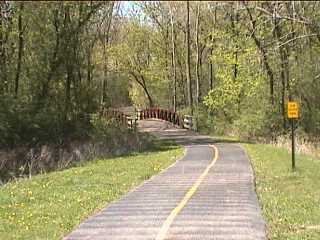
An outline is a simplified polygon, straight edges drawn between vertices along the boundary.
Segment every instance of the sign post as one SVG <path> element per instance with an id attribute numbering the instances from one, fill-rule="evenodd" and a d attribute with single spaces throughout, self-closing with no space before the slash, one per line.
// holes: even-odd
<path id="1" fill-rule="evenodd" d="M 294 122 L 299 116 L 299 110 L 298 103 L 293 101 L 289 101 L 288 103 L 288 107 L 287 111 L 288 113 L 288 117 L 291 121 L 291 131 L 292 149 L 292 170 L 295 171 L 295 139 L 294 132 L 295 134 L 294 126 Z"/>
<path id="2" fill-rule="evenodd" d="M 295 141 L 294 126 L 294 119 L 291 119 L 291 132 L 292 148 L 292 170 L 295 171 Z"/>

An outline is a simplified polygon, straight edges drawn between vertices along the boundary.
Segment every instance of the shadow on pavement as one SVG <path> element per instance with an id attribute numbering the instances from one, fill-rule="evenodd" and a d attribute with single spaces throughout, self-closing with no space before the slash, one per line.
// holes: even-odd
<path id="1" fill-rule="evenodd" d="M 209 136 L 201 135 L 195 132 L 184 129 L 178 128 L 167 122 L 160 120 L 148 119 L 150 120 L 143 120 L 139 121 L 138 125 L 139 131 L 149 133 L 155 136 L 160 140 L 165 140 L 173 142 L 177 144 L 185 146 L 190 145 L 204 145 L 218 143 L 250 143 L 250 142 L 219 138 L 220 137 L 213 137 Z"/>

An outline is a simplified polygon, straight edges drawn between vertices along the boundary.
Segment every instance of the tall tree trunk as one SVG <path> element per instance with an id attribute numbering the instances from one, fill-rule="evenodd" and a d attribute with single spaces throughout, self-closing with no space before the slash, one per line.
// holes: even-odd
<path id="1" fill-rule="evenodd" d="M 165 75 L 166 81 L 170 82 L 169 81 L 170 77 L 170 61 L 172 57 L 172 56 L 170 53 L 170 46 L 169 33 L 170 29 L 169 24 L 170 19 L 167 19 L 165 23 L 165 44 Z M 170 95 L 171 90 L 171 84 L 168 84 L 168 91 L 170 97 L 171 93 Z M 168 99 L 168 107 L 171 107 L 171 100 L 169 96 Z M 150 56 L 151 58 L 151 54 L 147 54 Z M 149 63 L 148 64 L 149 66 Z"/>
<path id="2" fill-rule="evenodd" d="M 102 91 L 102 95 L 101 102 L 103 106 L 106 102 L 107 96 L 107 77 L 108 73 L 107 66 L 107 55 L 106 50 L 108 39 L 106 34 L 104 34 L 103 51 L 104 58 L 103 71 Z"/>
<path id="3" fill-rule="evenodd" d="M 51 80 L 59 66 L 61 65 L 63 61 L 62 58 L 62 54 L 60 55 L 59 56 L 60 42 L 62 36 L 60 33 L 59 19 L 58 18 L 59 14 L 59 10 L 55 9 L 54 11 L 53 9 L 53 17 L 54 19 L 53 24 L 55 28 L 55 34 L 56 38 L 55 45 L 52 56 L 50 61 L 49 70 L 46 80 L 42 83 L 41 91 L 38 97 L 40 101 L 41 100 L 48 95 L 49 87 Z"/>
<path id="4" fill-rule="evenodd" d="M 21 1 L 19 4 L 19 8 L 18 25 L 18 32 L 19 36 L 18 47 L 18 55 L 16 73 L 15 80 L 15 84 L 14 93 L 16 99 L 18 96 L 19 84 L 21 69 L 23 53 L 24 43 L 23 35 L 22 22 L 22 16 L 24 5 L 23 1 L 22 3 Z"/>
<path id="5" fill-rule="evenodd" d="M 176 39 L 175 32 L 175 28 L 173 18 L 173 13 L 171 5 L 170 4 L 171 26 L 171 35 L 172 53 L 172 63 L 173 81 L 173 109 L 175 113 L 176 111 L 177 105 L 176 101 L 177 102 L 176 81 L 177 76 L 176 69 L 176 48 L 175 37 Z"/>
<path id="6" fill-rule="evenodd" d="M 234 57 L 233 76 L 233 81 L 236 82 L 238 77 L 238 70 L 239 72 L 238 66 L 239 64 L 238 59 L 239 51 L 240 47 L 237 41 L 239 37 L 239 31 L 237 27 L 239 21 L 239 17 L 238 8 L 239 10 L 238 1 L 236 4 L 236 9 L 232 8 L 232 11 L 230 15 L 231 25 L 233 33 L 233 38 L 235 41 L 235 47 L 233 51 Z M 240 90 L 237 97 L 237 111 L 239 115 L 241 111 L 241 103 L 243 92 L 243 88 L 240 88 Z"/>
<path id="7" fill-rule="evenodd" d="M 256 46 L 258 49 L 260 53 L 263 64 L 269 79 L 270 97 L 270 101 L 273 106 L 274 104 L 274 75 L 268 60 L 267 53 L 265 49 L 262 45 L 261 41 L 257 38 L 256 33 L 256 22 L 253 18 L 250 10 L 246 4 L 245 5 L 246 9 L 249 16 L 249 17 L 252 27 L 250 30 L 252 34 L 251 35 L 254 41 Z"/>
<path id="8" fill-rule="evenodd" d="M 0 75 L 1 79 L 0 80 L 2 81 L 0 87 L 0 93 L 8 92 L 8 85 L 7 66 L 6 45 L 7 41 L 6 40 L 8 37 L 9 32 L 8 34 L 6 27 L 5 29 L 5 25 L 3 11 L 4 13 L 3 8 L 5 8 L 5 2 L 0 2 L 0 18 L 1 16 L 0 23 Z"/>
<path id="9" fill-rule="evenodd" d="M 213 68 L 213 62 L 212 58 L 213 54 L 213 34 L 211 34 L 211 42 L 212 46 L 210 48 L 210 57 L 209 61 L 210 75 L 210 79 L 209 86 L 211 91 L 213 88 L 213 80 L 214 82 L 213 75 L 214 77 L 213 73 L 214 69 Z"/>
<path id="10" fill-rule="evenodd" d="M 87 52 L 87 83 L 89 87 L 91 84 L 92 73 L 91 58 L 91 52 L 93 49 L 91 48 L 94 48 L 90 46 L 92 44 L 89 44 L 89 45 Z"/>
<path id="11" fill-rule="evenodd" d="M 213 34 L 211 34 L 211 42 L 212 46 L 210 48 L 210 57 L 209 61 L 210 75 L 210 80 L 209 84 L 211 85 L 209 85 L 210 89 L 208 90 L 212 90 L 213 88 L 214 75 L 213 70 L 214 72 L 213 66 L 213 62 L 212 58 L 213 54 Z"/>
<path id="12" fill-rule="evenodd" d="M 186 29 L 186 68 L 187 82 L 188 102 L 188 106 L 190 110 L 191 115 L 193 115 L 193 110 L 192 91 L 192 86 L 190 68 L 190 54 L 191 56 L 190 49 L 190 14 L 189 1 L 186 2 L 187 10 Z"/>
<path id="13" fill-rule="evenodd" d="M 212 58 L 213 54 L 213 50 L 214 36 L 212 32 L 211 34 L 211 44 L 212 46 L 210 48 L 210 57 L 211 59 L 209 60 L 210 74 L 209 90 L 211 90 L 213 89 L 214 75 L 213 61 Z M 214 14 L 213 24 L 214 28 L 216 28 L 217 18 L 217 5 L 215 5 Z"/>
<path id="14" fill-rule="evenodd" d="M 293 100 L 293 89 L 290 83 L 289 70 L 289 49 L 290 48 L 286 47 L 287 58 L 286 75 L 287 86 L 288 96 L 289 100 Z M 296 18 L 294 9 L 295 7 L 295 3 L 293 2 L 288 2 L 287 4 L 286 2 L 287 9 L 291 18 L 294 19 Z M 290 21 L 291 35 L 291 39 L 294 39 L 296 36 L 296 30 L 293 21 Z M 298 56 L 296 53 L 296 51 L 293 51 L 295 62 L 297 67 L 298 61 Z M 299 75 L 296 76 L 299 78 Z"/>
<path id="15" fill-rule="evenodd" d="M 65 120 L 67 120 L 68 113 L 70 112 L 71 108 L 71 84 L 73 79 L 72 78 L 72 69 L 68 65 L 66 82 L 65 89 Z"/>
<path id="16" fill-rule="evenodd" d="M 186 106 L 187 106 L 187 93 L 185 81 L 184 70 L 181 61 L 180 54 L 179 56 L 177 51 L 176 50 L 177 55 L 176 59 L 177 61 L 179 72 L 180 77 L 180 81 L 177 82 L 177 84 L 181 90 L 182 92 L 182 97 L 183 105 Z M 178 93 L 177 96 L 179 96 Z"/>
<path id="17" fill-rule="evenodd" d="M 286 97 L 287 82 L 289 71 L 288 66 L 289 68 L 288 61 L 288 54 L 287 50 L 285 46 L 281 45 L 281 36 L 282 38 L 281 28 L 278 21 L 276 19 L 274 25 L 275 34 L 278 44 L 279 53 L 280 57 L 280 69 L 281 89 L 281 111 L 283 119 L 283 128 L 286 129 L 287 123 L 286 109 L 286 105 L 285 101 Z"/>
<path id="18" fill-rule="evenodd" d="M 108 13 L 107 22 L 107 29 L 104 29 L 104 33 L 103 50 L 104 61 L 103 68 L 103 74 L 102 91 L 102 95 L 101 102 L 103 106 L 106 104 L 107 96 L 108 71 L 108 67 L 107 65 L 108 61 L 107 54 L 107 49 L 109 42 L 109 38 L 112 19 L 112 17 L 114 6 L 114 2 L 112 2 Z"/>
<path id="19" fill-rule="evenodd" d="M 234 36 L 234 38 L 238 38 L 239 32 L 238 32 L 236 24 L 238 23 L 238 6 L 237 4 L 236 13 L 232 12 L 230 15 L 231 20 L 231 24 Z M 235 44 L 234 57 L 234 61 L 235 61 L 233 69 L 233 73 L 234 81 L 236 81 L 238 74 L 238 49 L 239 47 L 237 43 Z M 234 11 L 233 8 L 232 11 Z"/>
<path id="20" fill-rule="evenodd" d="M 238 52 L 237 49 L 234 53 L 234 58 L 235 62 L 234 67 L 234 80 L 236 80 L 238 75 Z"/>
<path id="21" fill-rule="evenodd" d="M 147 88 L 145 86 L 144 90 L 147 96 L 149 102 L 149 106 L 150 108 L 154 107 L 154 103 L 152 98 Z"/>
<path id="22" fill-rule="evenodd" d="M 75 37 L 68 34 L 65 34 L 64 38 L 65 56 L 66 60 L 65 67 L 66 74 L 65 85 L 65 107 L 64 118 L 65 122 L 68 118 L 68 115 L 71 111 L 71 85 L 73 81 L 73 64 L 74 59 L 73 48 L 73 40 Z M 65 7 L 65 16 L 64 29 L 67 31 L 72 31 L 73 29 L 71 22 L 70 13 L 70 6 Z"/>
<path id="23" fill-rule="evenodd" d="M 148 99 L 149 105 L 149 107 L 153 107 L 154 105 L 153 99 L 152 98 L 146 85 L 145 79 L 143 75 L 141 73 L 137 74 L 136 73 L 131 71 L 130 73 L 132 77 L 133 75 L 134 80 L 142 87 Z"/>
<path id="24" fill-rule="evenodd" d="M 201 58 L 200 54 L 199 37 L 199 31 L 200 25 L 199 27 L 200 15 L 200 5 L 199 2 L 197 6 L 196 27 L 196 104 L 198 107 L 200 100 L 200 66 Z"/>
<path id="25" fill-rule="evenodd" d="M 3 20 L 3 12 L 2 8 L 3 8 L 2 4 L 4 3 L 0 2 L 0 75 L 1 81 L 4 81 L 4 68 L 5 64 L 4 59 L 4 38 L 3 31 L 4 33 Z M 3 92 L 4 82 L 0 82 L 0 95 Z"/>

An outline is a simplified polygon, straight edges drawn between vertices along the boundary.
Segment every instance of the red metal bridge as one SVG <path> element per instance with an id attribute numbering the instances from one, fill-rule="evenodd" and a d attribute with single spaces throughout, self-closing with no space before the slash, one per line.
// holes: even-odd
<path id="1" fill-rule="evenodd" d="M 138 117 L 140 120 L 154 118 L 164 120 L 173 123 L 173 124 L 178 126 L 183 127 L 183 117 L 181 116 L 177 113 L 173 111 L 165 109 L 157 108 L 147 108 L 149 109 L 140 110 L 140 113 Z"/>
<path id="2" fill-rule="evenodd" d="M 125 112 L 118 109 L 107 109 L 103 111 L 103 116 L 109 118 L 114 118 L 123 124 L 126 124 L 131 128 L 136 125 L 137 120 L 154 119 L 159 119 L 167 121 L 172 123 L 173 124 L 182 128 L 185 128 L 184 119 L 184 117 L 178 114 L 178 113 L 171 110 L 159 108 L 149 108 L 141 110 L 137 110 L 131 113 L 132 114 L 125 113 Z"/>

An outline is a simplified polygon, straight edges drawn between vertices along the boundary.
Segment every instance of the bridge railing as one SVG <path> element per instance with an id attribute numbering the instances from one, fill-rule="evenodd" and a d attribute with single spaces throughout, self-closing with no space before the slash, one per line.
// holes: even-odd
<path id="1" fill-rule="evenodd" d="M 139 112 L 138 117 L 140 120 L 152 118 L 161 119 L 172 123 L 183 128 L 183 118 L 177 113 L 171 110 L 158 108 L 150 108 L 146 109 L 138 111 Z"/>
<path id="2" fill-rule="evenodd" d="M 102 115 L 107 118 L 112 118 L 116 119 L 119 123 L 124 125 L 131 129 L 136 129 L 138 119 L 130 116 L 118 110 L 109 108 L 110 109 L 104 109 Z"/>
<path id="3" fill-rule="evenodd" d="M 141 120 L 153 118 L 164 120 L 170 122 L 175 125 L 185 129 L 194 130 L 194 126 L 193 117 L 188 115 L 181 116 L 178 113 L 168 109 L 156 108 L 151 108 L 139 110 L 134 114 L 136 116 L 130 116 L 116 109 L 109 108 L 103 111 L 103 116 L 109 118 L 114 118 L 120 123 L 126 126 L 131 129 L 136 129 L 137 125 L 137 120 Z"/>

